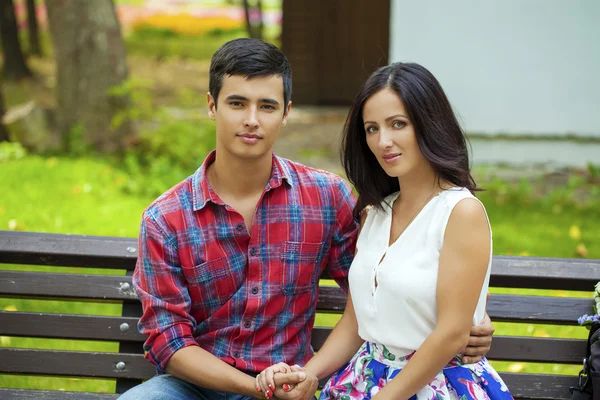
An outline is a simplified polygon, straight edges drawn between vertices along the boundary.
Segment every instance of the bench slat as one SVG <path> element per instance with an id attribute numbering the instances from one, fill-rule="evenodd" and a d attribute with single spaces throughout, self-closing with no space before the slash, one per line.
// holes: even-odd
<path id="1" fill-rule="evenodd" d="M 71 235 L 25 232 L 0 231 L 0 263 L 29 264 L 107 268 L 134 270 L 137 254 L 137 240 L 132 238 Z M 535 288 L 542 289 L 577 290 L 588 291 L 600 278 L 600 260 L 564 259 L 531 257 L 493 256 L 491 285 L 497 287 Z"/>
<path id="2" fill-rule="evenodd" d="M 11 389 L 0 389 L 0 399 L 7 400 L 113 400 L 118 398 L 119 394 L 92 393 L 80 392 L 52 391 L 31 390 Z"/>
<path id="3" fill-rule="evenodd" d="M 73 298 L 95 300 L 130 300 L 138 301 L 136 294 L 131 282 L 131 277 L 125 276 L 66 274 L 27 272 L 0 271 L 0 295 L 34 296 L 47 297 Z"/>
<path id="4" fill-rule="evenodd" d="M 130 354 L 87 352 L 78 352 L 5 348 L 0 348 L 0 373 L 13 373 L 29 375 L 83 376 L 107 378 L 147 379 L 155 374 L 155 368 L 140 354 Z M 125 362 L 126 366 L 122 371 L 117 370 L 116 365 L 120 362 Z"/>
<path id="5" fill-rule="evenodd" d="M 51 338 L 98 340 L 129 342 L 137 342 L 141 344 L 147 338 L 137 330 L 138 317 L 119 317 L 59 314 L 39 313 L 11 312 L 0 311 L 0 336 L 38 337 Z M 127 327 L 123 326 L 125 332 L 121 331 L 122 324 L 127 324 Z"/>
<path id="6" fill-rule="evenodd" d="M 487 306 L 487 311 L 494 322 L 520 322 L 565 325 L 577 325 L 577 318 L 584 314 L 589 313 L 593 310 L 593 299 L 565 298 L 538 296 L 522 296 L 493 294 Z M 321 286 L 319 294 L 317 309 L 323 312 L 329 312 L 340 313 L 344 310 L 346 298 L 340 288 L 331 286 L 325 287 Z"/>
<path id="7" fill-rule="evenodd" d="M 528 374 L 500 373 L 501 376 L 515 398 L 530 399 L 570 399 L 568 388 L 576 384 L 577 378 L 572 376 Z M 10 400 L 27 400 L 31 399 L 54 400 L 103 400 L 116 399 L 119 395 L 68 392 L 56 391 L 32 391 L 9 389 L 0 389 L 0 398 Z"/>
<path id="8" fill-rule="evenodd" d="M 5 336 L 39 337 L 73 339 L 100 340 L 130 342 L 137 343 L 141 347 L 146 337 L 137 331 L 137 318 L 131 317 L 114 317 L 79 315 L 51 314 L 15 312 L 0 312 L 0 335 Z M 492 348 L 488 356 L 489 359 L 505 361 L 543 362 L 574 364 L 579 364 L 581 360 L 581 355 L 585 353 L 586 340 L 500 336 L 495 336 Z M 313 331 L 312 346 L 318 350 L 322 345 L 330 332 L 330 328 L 320 327 L 315 327 Z M 127 322 L 129 329 L 125 332 L 121 332 L 120 325 Z"/>
<path id="9" fill-rule="evenodd" d="M 63 266 L 124 269 L 133 270 L 136 262 L 138 244 L 137 239 L 129 238 L 58 234 L 24 232 L 0 231 L 0 263 Z"/>
<path id="10" fill-rule="evenodd" d="M 494 256 L 493 261 L 490 282 L 490 286 L 497 287 L 540 289 L 575 290 L 582 291 L 593 291 L 593 287 L 600 279 L 600 260 L 569 259 L 504 256 Z"/>
<path id="11" fill-rule="evenodd" d="M 580 364 L 585 353 L 586 349 L 586 341 L 577 339 L 536 338 L 511 336 L 494 336 L 492 347 L 488 355 L 489 360 L 506 361 L 537 362 L 568 364 Z M 329 328 L 321 327 L 314 327 L 312 337 L 312 345 L 315 350 L 319 350 L 330 333 Z"/>
<path id="12" fill-rule="evenodd" d="M 570 399 L 569 387 L 577 385 L 577 377 L 573 376 L 511 373 L 499 373 L 515 399 L 516 398 L 533 399 Z"/>
<path id="13" fill-rule="evenodd" d="M 131 283 L 131 277 L 117 276 L 40 273 L 30 272 L 0 271 L 0 296 L 29 296 L 69 298 L 97 300 L 121 300 L 138 302 L 136 295 Z M 488 305 L 488 312 L 493 321 L 502 322 L 520 322 L 567 325 L 576 325 L 578 317 L 592 311 L 593 299 L 562 298 L 556 297 L 504 295 L 492 295 Z M 345 306 L 345 296 L 339 287 L 321 286 L 320 290 L 317 309 L 322 312 L 341 313 Z"/>

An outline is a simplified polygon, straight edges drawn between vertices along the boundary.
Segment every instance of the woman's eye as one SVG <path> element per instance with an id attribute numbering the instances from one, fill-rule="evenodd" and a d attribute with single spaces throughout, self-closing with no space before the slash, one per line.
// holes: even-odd
<path id="1" fill-rule="evenodd" d="M 403 128 L 406 124 L 405 122 L 401 121 L 395 121 L 392 126 L 394 128 L 399 128 L 397 129 Z"/>
<path id="2" fill-rule="evenodd" d="M 377 131 L 377 128 L 374 126 L 369 126 L 366 128 L 366 132 L 369 133 L 373 133 Z"/>

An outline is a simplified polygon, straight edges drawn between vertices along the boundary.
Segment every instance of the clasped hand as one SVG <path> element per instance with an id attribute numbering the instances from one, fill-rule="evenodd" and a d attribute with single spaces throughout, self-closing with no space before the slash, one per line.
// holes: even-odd
<path id="1" fill-rule="evenodd" d="M 257 392 L 262 392 L 266 399 L 297 400 L 308 400 L 312 399 L 318 387 L 318 378 L 311 372 L 297 365 L 290 366 L 284 363 L 278 363 L 262 371 L 256 378 L 255 385 Z"/>

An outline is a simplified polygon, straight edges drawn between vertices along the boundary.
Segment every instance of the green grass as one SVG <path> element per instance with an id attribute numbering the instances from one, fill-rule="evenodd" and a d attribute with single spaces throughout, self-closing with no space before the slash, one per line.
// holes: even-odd
<path id="1" fill-rule="evenodd" d="M 247 32 L 243 29 L 215 34 L 209 34 L 198 36 L 185 35 L 161 36 L 158 32 L 154 33 L 141 31 L 132 33 L 124 38 L 128 55 L 137 55 L 159 59 L 174 57 L 208 61 L 216 51 L 225 43 L 231 40 L 244 37 L 248 37 Z M 279 46 L 279 31 L 278 27 L 265 27 L 265 40 Z"/>
<path id="2" fill-rule="evenodd" d="M 28 156 L 20 160 L 0 163 L 0 229 L 13 229 L 31 231 L 136 237 L 142 210 L 153 200 L 153 196 L 126 192 L 132 180 L 144 185 L 145 175 L 132 176 L 108 160 L 89 157 L 77 158 Z M 534 199 L 530 190 L 521 186 L 513 187 L 496 182 L 489 185 L 490 190 L 478 195 L 486 205 L 494 231 L 495 254 L 522 254 L 553 257 L 574 257 L 578 246 L 585 245 L 589 258 L 600 258 L 600 216 L 597 196 L 586 206 L 568 205 L 567 196 L 557 197 L 555 203 Z M 121 306 L 117 304 L 1 298 L 0 310 L 107 315 L 120 315 Z M 0 387 L 77 390 L 111 392 L 115 385 L 113 380 L 30 377 L 0 375 Z M 117 344 L 91 341 L 51 340 L 28 338 L 0 337 L 0 346 L 72 350 L 117 351 Z M 560 327 L 526 324 L 495 323 L 497 335 L 542 336 L 573 338 L 586 338 L 587 330 L 581 327 L 569 326 Z M 494 362 L 498 370 L 576 374 L 578 366 L 572 366 Z M 493 289 L 493 293 L 518 292 L 523 294 L 591 297 L 591 292 L 519 291 L 511 289 Z M 18 266 L 22 270 L 73 272 L 81 273 L 84 269 L 30 266 Z M 335 315 L 318 315 L 316 325 L 332 327 L 339 317 Z M 114 273 L 114 271 L 85 269 L 86 273 Z M 173 180 L 184 178 L 173 176 Z M 5 270 L 11 266 L 0 266 Z"/>

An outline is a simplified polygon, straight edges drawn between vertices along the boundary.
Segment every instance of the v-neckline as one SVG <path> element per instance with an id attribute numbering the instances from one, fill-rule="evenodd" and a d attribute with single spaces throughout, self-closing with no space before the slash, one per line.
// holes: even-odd
<path id="1" fill-rule="evenodd" d="M 388 222 L 386 244 L 384 254 L 379 263 L 380 265 L 383 260 L 388 250 L 402 238 L 409 229 L 415 222 L 434 199 L 441 195 L 445 190 L 442 190 L 435 195 L 430 198 L 421 208 L 415 216 L 404 229 L 398 237 L 394 241 L 390 243 L 392 237 L 393 217 L 393 205 L 401 193 L 399 192 L 392 198 L 391 202 L 390 211 L 388 217 Z"/>

